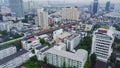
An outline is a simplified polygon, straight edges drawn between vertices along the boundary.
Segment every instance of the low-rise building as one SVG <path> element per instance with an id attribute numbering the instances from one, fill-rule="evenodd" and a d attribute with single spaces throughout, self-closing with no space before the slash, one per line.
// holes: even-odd
<path id="1" fill-rule="evenodd" d="M 28 59 L 29 61 L 30 56 L 29 58 L 29 52 L 28 51 L 23 49 L 24 50 L 21 50 L 7 57 L 2 59 L 1 61 L 0 59 L 0 68 L 15 68 L 26 62 Z"/>
<path id="2" fill-rule="evenodd" d="M 47 64 L 48 63 L 61 68 L 62 67 L 63 67 L 65 63 L 66 65 L 66 67 L 71 67 L 74 68 L 72 67 L 80 68 L 84 68 L 84 65 L 87 59 L 88 53 L 86 50 L 80 49 L 76 51 L 78 52 L 73 53 L 62 50 L 57 50 L 57 49 L 53 47 L 54 48 L 52 48 L 48 50 L 46 56 L 47 60 Z"/>
<path id="3" fill-rule="evenodd" d="M 13 54 L 16 52 L 16 47 L 12 45 L 8 45 L 4 46 L 0 46 L 0 60 L 4 58 Z"/>
<path id="4" fill-rule="evenodd" d="M 42 46 L 38 48 L 37 47 L 35 51 L 38 59 L 38 60 L 43 61 L 44 61 L 45 57 L 47 59 L 47 63 L 48 63 L 57 67 L 61 67 L 60 68 L 64 65 L 65 62 L 66 66 L 67 67 L 71 67 L 84 68 L 84 65 L 87 59 L 88 53 L 86 50 L 81 49 L 77 50 L 78 51 L 74 53 L 66 51 L 66 44 L 62 43 L 58 43 L 57 45 L 48 47 L 49 46 Z"/>
<path id="5" fill-rule="evenodd" d="M 35 37 L 25 40 L 21 41 L 22 45 L 23 48 L 27 50 L 30 50 L 35 48 L 41 46 L 41 44 L 39 40 L 36 38 Z"/>

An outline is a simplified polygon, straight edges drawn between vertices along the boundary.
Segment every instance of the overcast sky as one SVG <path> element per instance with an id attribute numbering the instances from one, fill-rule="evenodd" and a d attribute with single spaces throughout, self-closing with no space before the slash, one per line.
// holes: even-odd
<path id="1" fill-rule="evenodd" d="M 62 2 L 75 3 L 79 3 L 77 2 L 85 3 L 89 3 L 93 1 L 94 0 L 33 0 L 36 1 L 58 1 Z M 120 3 L 120 0 L 110 0 L 112 3 Z M 104 1 L 104 3 L 109 0 L 98 0 L 99 2 L 103 3 Z M 29 0 L 24 0 L 27 1 Z"/>

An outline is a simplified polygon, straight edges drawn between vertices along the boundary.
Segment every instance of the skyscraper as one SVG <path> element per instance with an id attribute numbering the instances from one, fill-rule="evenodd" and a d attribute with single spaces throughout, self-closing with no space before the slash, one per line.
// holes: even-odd
<path id="1" fill-rule="evenodd" d="M 47 12 L 42 9 L 38 9 L 37 12 L 37 16 L 38 22 L 36 22 L 36 26 L 37 25 L 44 29 L 47 29 L 48 25 L 48 12 Z"/>
<path id="2" fill-rule="evenodd" d="M 97 13 L 98 9 L 98 0 L 94 0 L 92 7 L 92 13 L 95 14 Z"/>
<path id="3" fill-rule="evenodd" d="M 24 16 L 23 5 L 23 1 L 21 0 L 9 0 L 9 3 L 11 10 L 14 14 L 13 16 L 17 17 L 18 18 L 23 18 Z"/>
<path id="4" fill-rule="evenodd" d="M 110 11 L 110 2 L 109 0 L 106 4 L 105 11 Z"/>

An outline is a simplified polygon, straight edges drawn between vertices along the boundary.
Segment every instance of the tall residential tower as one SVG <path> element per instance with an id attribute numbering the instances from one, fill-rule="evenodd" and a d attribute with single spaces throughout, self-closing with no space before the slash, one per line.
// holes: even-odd
<path id="1" fill-rule="evenodd" d="M 23 1 L 21 0 L 9 0 L 9 4 L 12 12 L 14 14 L 12 15 L 18 18 L 23 18 L 24 16 L 23 5 Z"/>
<path id="2" fill-rule="evenodd" d="M 100 28 L 96 30 L 93 34 L 92 44 L 91 53 L 95 53 L 97 55 L 97 59 L 104 62 L 108 62 L 107 61 L 111 55 L 112 51 L 112 45 L 114 41 L 113 30 L 112 28 L 108 29 Z"/>
<path id="3" fill-rule="evenodd" d="M 46 29 L 48 28 L 48 12 L 47 12 L 42 9 L 38 9 L 37 12 L 37 18 L 38 22 L 36 22 L 36 25 L 40 26 L 41 28 Z"/>

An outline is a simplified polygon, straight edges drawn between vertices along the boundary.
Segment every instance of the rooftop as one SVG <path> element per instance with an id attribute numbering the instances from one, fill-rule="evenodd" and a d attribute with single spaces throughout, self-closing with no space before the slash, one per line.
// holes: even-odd
<path id="1" fill-rule="evenodd" d="M 1 61 L 0 59 L 0 65 L 4 64 L 11 60 L 15 59 L 15 58 L 20 56 L 28 52 L 27 50 L 23 49 L 22 50 L 17 52 L 14 54 L 2 59 Z"/>
<path id="2" fill-rule="evenodd" d="M 37 39 L 35 38 L 32 38 L 28 39 L 28 41 L 35 41 Z"/>
<path id="3" fill-rule="evenodd" d="M 10 47 L 16 47 L 12 45 L 3 45 L 5 46 L 0 46 L 0 50 L 2 50 L 6 49 Z"/>
<path id="4" fill-rule="evenodd" d="M 95 31 L 95 33 L 97 33 L 104 34 L 109 36 L 113 38 L 114 31 L 112 27 L 108 28 L 110 29 L 100 28 Z"/>
<path id="5" fill-rule="evenodd" d="M 58 50 L 54 48 L 49 49 L 47 52 L 53 54 L 65 57 L 67 57 L 67 58 L 79 61 L 83 61 L 86 56 L 87 56 L 88 52 L 86 50 L 80 49 L 76 51 L 78 52 L 74 53 L 69 52 L 62 50 Z"/>
<path id="6" fill-rule="evenodd" d="M 65 31 L 59 35 L 59 39 L 60 37 L 62 39 L 71 35 L 69 32 L 65 32 Z"/>
<path id="7" fill-rule="evenodd" d="M 73 34 L 69 36 L 65 39 L 71 40 L 80 35 L 78 34 Z"/>

